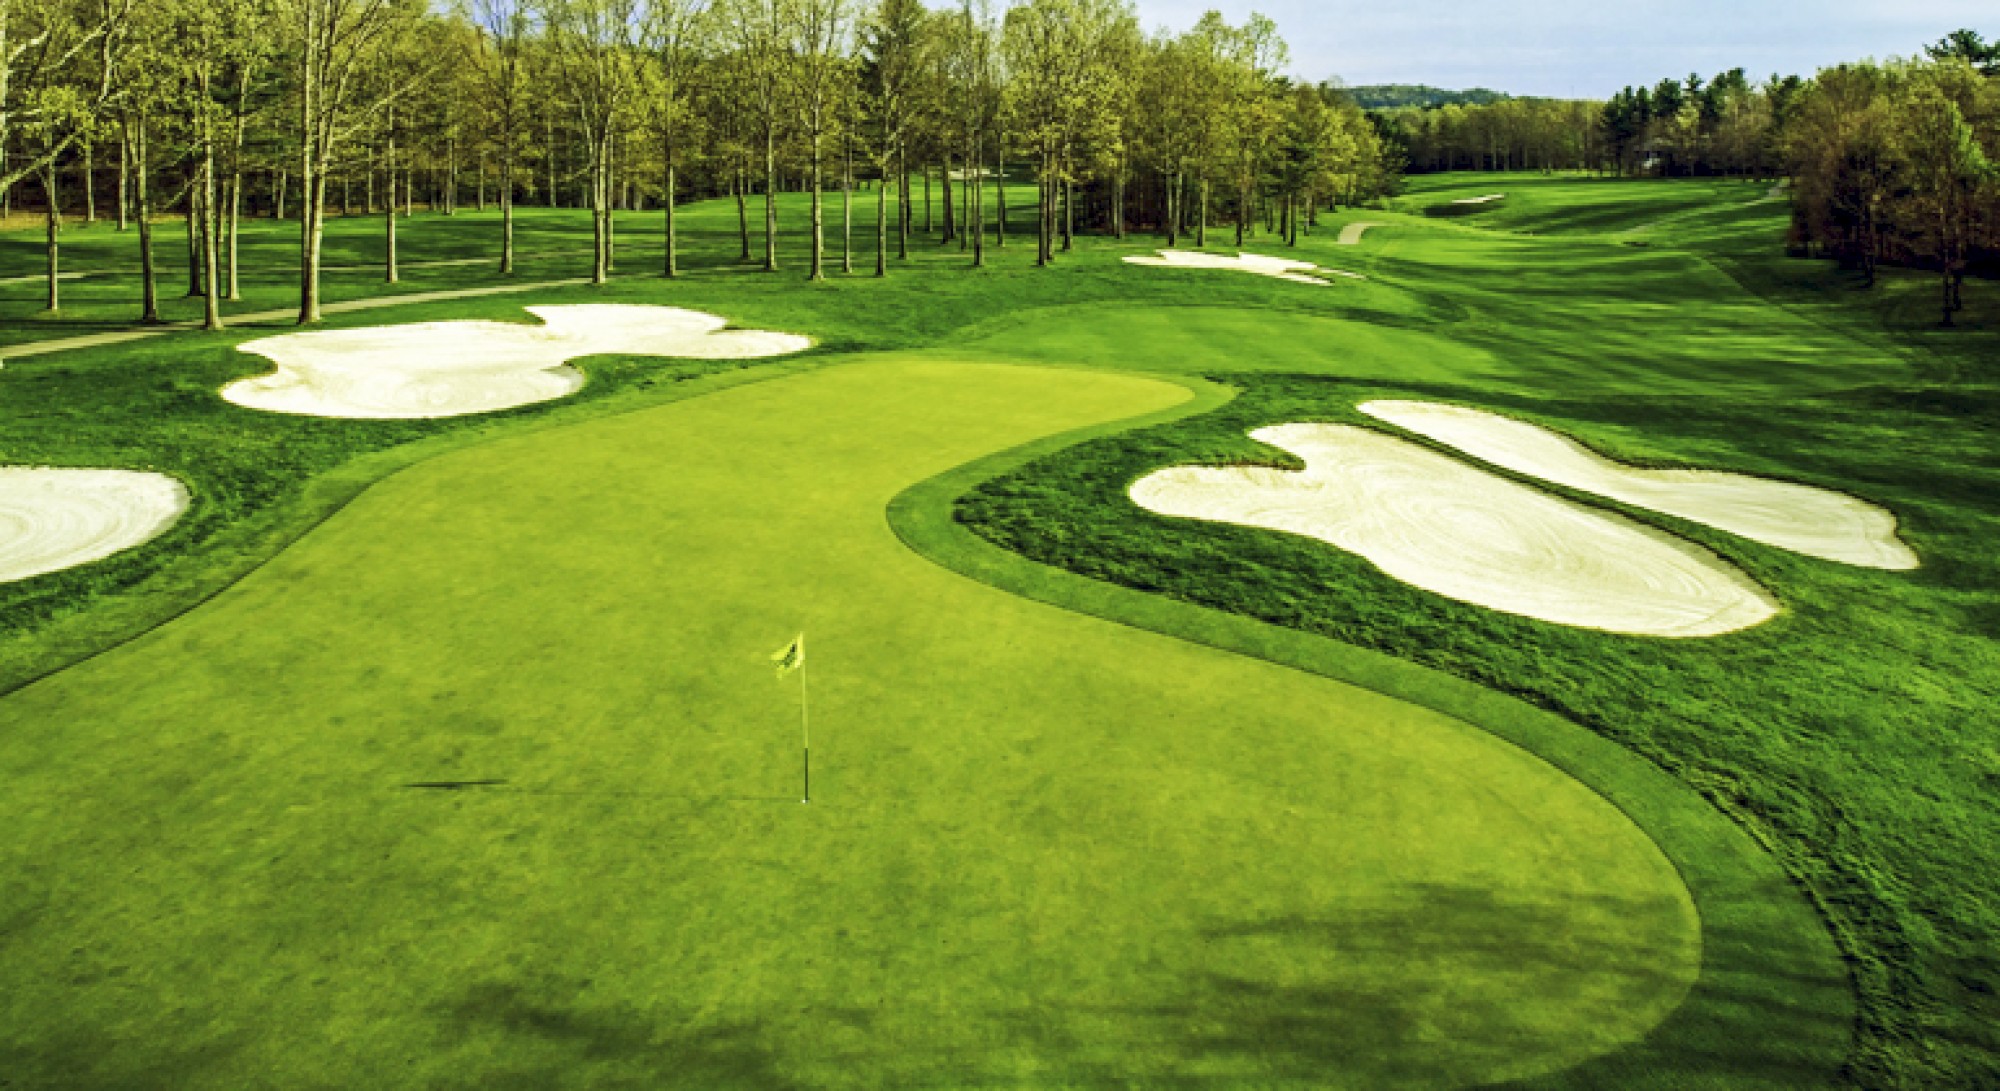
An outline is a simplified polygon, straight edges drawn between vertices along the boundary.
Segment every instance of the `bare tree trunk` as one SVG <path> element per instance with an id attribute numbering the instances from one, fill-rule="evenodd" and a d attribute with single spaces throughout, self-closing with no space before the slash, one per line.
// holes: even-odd
<path id="1" fill-rule="evenodd" d="M 96 212 L 94 186 L 94 143 L 88 139 L 81 142 L 82 152 L 81 178 L 85 202 L 85 225 L 94 225 L 97 219 Z"/>
<path id="2" fill-rule="evenodd" d="M 889 158 L 886 154 L 881 161 L 881 169 L 877 189 L 875 275 L 879 278 L 886 277 L 887 249 L 887 201 L 890 182 Z"/>
<path id="3" fill-rule="evenodd" d="M 218 237 L 221 221 L 216 180 L 216 159 L 212 131 L 203 138 L 201 221 L 200 227 L 203 291 L 203 329 L 210 331 L 223 329 L 219 308 L 220 292 L 218 258 Z"/>
<path id="4" fill-rule="evenodd" d="M 285 211 L 288 183 L 288 172 L 280 169 L 276 182 L 274 200 L 274 219 L 281 221 L 285 219 Z"/>
<path id="5" fill-rule="evenodd" d="M 1199 214 L 1197 247 L 1205 249 L 1208 245 L 1209 210 L 1210 204 L 1210 181 L 1205 177 L 1199 181 Z"/>
<path id="6" fill-rule="evenodd" d="M 810 142 L 811 146 L 811 253 L 808 281 L 819 281 L 824 279 L 823 265 L 824 255 L 822 185 L 823 187 L 822 140 L 817 119 Z"/>
<path id="7" fill-rule="evenodd" d="M 46 233 L 46 312 L 57 312 L 60 308 L 59 273 L 60 269 L 59 258 L 60 218 L 57 176 L 54 157 L 44 167 L 42 179 L 46 197 L 45 223 Z"/>
<path id="8" fill-rule="evenodd" d="M 670 141 L 667 149 L 663 199 L 665 206 L 665 245 L 664 276 L 671 278 L 678 276 L 676 173 L 672 146 Z"/>
<path id="9" fill-rule="evenodd" d="M 130 147 L 127 139 L 121 139 L 119 143 L 120 155 L 119 162 L 117 211 L 118 215 L 117 230 L 121 232 L 128 230 L 130 223 Z"/>
<path id="10" fill-rule="evenodd" d="M 736 171 L 732 186 L 739 218 L 739 229 L 741 246 L 739 260 L 746 263 L 751 260 L 751 238 L 747 214 L 747 193 L 748 185 L 745 171 L 739 166 Z"/>
<path id="11" fill-rule="evenodd" d="M 971 154 L 969 161 L 970 179 L 968 200 L 972 214 L 969 220 L 971 226 L 973 266 L 979 268 L 985 266 L 985 238 L 984 185 L 980 161 L 980 151 L 984 141 L 976 133 L 970 144 Z"/>
<path id="12" fill-rule="evenodd" d="M 995 243 L 998 248 L 1004 249 L 1006 245 L 1006 233 L 1008 213 L 1006 198 L 1005 159 L 1004 144 L 996 137 L 995 145 L 996 159 L 995 175 L 996 193 Z"/>
<path id="13" fill-rule="evenodd" d="M 593 137 L 592 152 L 590 205 L 593 219 L 594 255 L 591 282 L 600 285 L 608 282 L 610 241 L 607 235 L 609 195 L 608 191 L 609 149 L 608 134 Z"/>
<path id="14" fill-rule="evenodd" d="M 511 134 L 503 152 L 502 175 L 499 181 L 498 199 L 500 204 L 502 225 L 502 250 L 500 276 L 513 276 L 515 259 L 513 186 L 514 172 L 514 154 Z"/>
<path id="15" fill-rule="evenodd" d="M 388 134 L 385 153 L 385 177 L 387 188 L 384 223 L 385 227 L 385 282 L 393 284 L 399 280 L 397 240 L 397 210 L 396 147 L 394 133 L 394 117 L 392 109 L 388 116 Z"/>
<path id="16" fill-rule="evenodd" d="M 197 298 L 203 294 L 202 271 L 198 226 L 200 214 L 200 193 L 198 187 L 190 185 L 187 189 L 186 200 L 186 213 L 184 220 L 188 278 L 188 287 L 184 298 Z"/>
<path id="17" fill-rule="evenodd" d="M 765 242 L 764 271 L 775 272 L 778 268 L 776 250 L 778 174 L 776 165 L 774 124 L 768 122 L 765 128 L 765 180 L 764 195 L 765 217 Z"/>
<path id="18" fill-rule="evenodd" d="M 302 179 L 304 206 L 301 217 L 302 247 L 302 300 L 299 324 L 317 323 L 320 319 L 320 287 L 319 282 L 323 237 L 325 191 L 327 180 L 324 172 L 312 169 L 313 165 L 308 157 Z"/>
<path id="19" fill-rule="evenodd" d="M 248 94 L 250 68 L 245 66 L 239 80 L 237 91 L 237 109 L 230 160 L 232 170 L 228 190 L 227 245 L 227 298 L 233 302 L 241 299 L 239 272 L 239 245 L 238 241 L 243 185 L 242 154 L 246 135 L 247 119 L 240 106 Z"/>
<path id="20" fill-rule="evenodd" d="M 1053 261 L 1054 201 L 1055 184 L 1052 158 L 1044 151 L 1040 179 L 1040 198 L 1038 212 L 1038 232 L 1037 267 L 1045 267 Z"/>
<path id="21" fill-rule="evenodd" d="M 1072 252 L 1074 241 L 1074 185 L 1066 170 L 1062 179 L 1063 218 L 1062 233 L 1062 248 L 1064 252 Z"/>
<path id="22" fill-rule="evenodd" d="M 940 174 L 941 180 L 941 202 L 943 210 L 942 233 L 939 241 L 941 245 L 953 241 L 958 235 L 951 181 L 951 157 L 948 153 L 943 158 Z"/>
<path id="23" fill-rule="evenodd" d="M 843 230 L 842 273 L 853 274 L 852 249 L 853 219 L 853 156 L 851 135 L 843 132 Z"/>
<path id="24" fill-rule="evenodd" d="M 899 136 L 897 157 L 898 169 L 898 259 L 907 261 L 909 253 L 909 241 L 913 226 L 914 209 L 912 201 L 912 190 L 908 168 L 907 148 L 903 146 Z"/>
<path id="25" fill-rule="evenodd" d="M 1122 242 L 1126 236 L 1126 177 L 1127 167 L 1122 158 L 1115 170 L 1113 184 L 1113 213 L 1114 237 Z"/>
<path id="26" fill-rule="evenodd" d="M 926 164 L 922 169 L 924 185 L 924 234 L 932 234 L 935 229 L 933 210 L 930 166 Z"/>
<path id="27" fill-rule="evenodd" d="M 141 254 L 142 306 L 141 325 L 159 324 L 157 277 L 152 246 L 153 233 L 148 178 L 149 170 L 145 119 L 142 115 L 135 120 L 129 119 L 124 122 L 125 142 L 129 149 L 129 154 L 134 210 L 138 223 L 138 237 Z"/>

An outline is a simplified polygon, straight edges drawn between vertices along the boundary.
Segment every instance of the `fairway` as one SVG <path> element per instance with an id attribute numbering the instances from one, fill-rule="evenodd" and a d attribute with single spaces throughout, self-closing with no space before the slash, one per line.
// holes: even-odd
<path id="1" fill-rule="evenodd" d="M 1728 4 L 1604 12 L 1415 1 L 1361 14 L 1303 1 L 1209 11 L 1150 0 L 0 0 L 0 1091 L 961 1091 L 2000 1091 L 2000 44 L 1981 12 Z"/>
<path id="2" fill-rule="evenodd" d="M 1677 871 L 1618 809 L 1549 765 L 1462 721 L 1301 672 L 1032 603 L 957 576 L 904 549 L 882 520 L 885 503 L 911 484 L 994 450 L 1180 402 L 1181 387 L 1135 377 L 891 358 L 846 364 L 446 456 L 394 476 L 208 607 L 0 702 L 0 869 L 28 879 L 1 892 L 0 1059 L 34 1083 L 577 1085 L 1086 1084 L 1194 1080 L 1359 1087 L 1450 1086 L 1551 1072 L 1640 1037 L 1674 1009 L 1694 979 L 1702 940 Z M 801 628 L 813 641 L 814 803 L 798 802 L 795 690 L 773 679 L 766 656 Z"/>

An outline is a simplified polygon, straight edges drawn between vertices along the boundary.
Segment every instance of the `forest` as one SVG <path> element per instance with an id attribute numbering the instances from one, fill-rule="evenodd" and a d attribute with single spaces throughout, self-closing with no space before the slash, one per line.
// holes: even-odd
<path id="1" fill-rule="evenodd" d="M 1936 270 L 1944 323 L 1961 310 L 1964 277 L 2000 267 L 2000 47 L 1961 29 L 1913 59 L 1855 63 L 1753 83 L 1743 69 L 1625 88 L 1604 102 L 1445 93 L 1415 85 L 1350 89 L 1288 78 L 1289 53 L 1275 23 L 1255 14 L 1235 26 L 1211 11 L 1185 32 L 1144 32 L 1130 0 L 968 0 L 937 10 L 918 0 L 469 0 L 448 10 L 412 0 L 0 0 L 0 218 L 32 207 L 46 219 L 50 310 L 58 309 L 62 216 L 110 217 L 148 237 L 163 213 L 182 213 L 190 264 L 213 323 L 236 287 L 235 227 L 243 215 L 300 218 L 300 321 L 318 316 L 318 245 L 325 216 L 382 215 L 394 280 L 396 216 L 498 206 L 501 273 L 513 269 L 511 210 L 517 201 L 594 210 L 598 281 L 613 264 L 613 210 L 664 208 L 668 241 L 663 274 L 675 275 L 674 208 L 691 198 L 734 197 L 745 259 L 780 268 L 776 193 L 812 193 L 808 277 L 826 273 L 826 194 L 839 197 L 841 268 L 853 265 L 855 206 L 873 188 L 873 272 L 908 254 L 919 207 L 927 230 L 983 263 L 988 237 L 1005 238 L 1009 179 L 1035 187 L 1031 227 L 1042 264 L 1069 248 L 1078 229 L 1120 235 L 1137 226 L 1207 245 L 1211 225 L 1231 226 L 1237 242 L 1258 221 L 1287 239 L 1322 210 L 1394 194 L 1402 171 L 1521 170 L 1789 179 L 1794 253 L 1832 258 L 1870 278 L 1881 263 Z M 152 248 L 144 243 L 144 321 L 157 317 Z"/>
<path id="2" fill-rule="evenodd" d="M 674 208 L 689 199 L 734 196 L 745 258 L 780 268 L 777 193 L 812 193 L 808 277 L 822 278 L 828 265 L 827 194 L 842 202 L 842 265 L 852 264 L 854 203 L 872 187 L 874 273 L 907 254 L 918 208 L 944 242 L 969 240 L 970 261 L 981 264 L 988 238 L 1009 231 L 1005 185 L 1024 175 L 1036 189 L 1034 234 L 1041 264 L 1069 248 L 1079 225 L 1120 234 L 1137 223 L 1206 240 L 1211 224 L 1233 224 L 1237 237 L 1260 216 L 1281 232 L 1322 208 L 1382 194 L 1392 176 L 1374 126 L 1339 92 L 1286 79 L 1288 52 L 1275 24 L 1256 15 L 1237 26 L 1212 13 L 1183 33 L 1144 33 L 1128 0 L 1029 0 L 998 13 L 988 0 L 935 10 L 916 0 L 476 0 L 443 11 L 419 0 L 0 0 L 0 197 L 7 213 L 36 206 L 47 221 L 50 310 L 59 307 L 59 239 L 64 214 L 138 225 L 148 321 L 157 317 L 150 231 L 162 213 L 180 212 L 211 326 L 237 283 L 235 232 L 243 215 L 300 218 L 300 322 L 317 320 L 319 244 L 325 216 L 381 215 L 389 241 L 386 275 L 394 280 L 396 217 L 496 205 L 501 214 L 500 272 L 512 272 L 512 209 L 517 202 L 592 209 L 596 219 L 595 281 L 610 274 L 614 210 L 664 208 L 668 241 L 663 274 L 675 275 Z"/>

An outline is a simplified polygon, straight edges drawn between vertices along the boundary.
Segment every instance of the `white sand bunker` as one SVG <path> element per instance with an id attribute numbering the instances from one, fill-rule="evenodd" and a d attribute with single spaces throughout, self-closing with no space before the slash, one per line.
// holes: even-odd
<path id="1" fill-rule="evenodd" d="M 1358 280 L 1367 278 L 1350 272 L 1323 269 L 1315 264 L 1243 252 L 1234 257 L 1197 251 L 1160 250 L 1157 256 L 1128 256 L 1123 260 L 1129 264 L 1152 267 L 1223 270 L 1247 273 L 1316 286 L 1328 286 L 1328 282 L 1310 273 L 1340 276 Z"/>
<path id="2" fill-rule="evenodd" d="M 1375 401 L 1360 405 L 1360 411 L 1506 469 L 1688 520 L 1805 555 L 1863 567 L 1908 571 L 1919 566 L 1919 558 L 1896 535 L 1897 520 L 1891 512 L 1849 495 L 1796 484 L 1716 471 L 1643 469 L 1612 461 L 1560 434 L 1529 423 L 1474 409 L 1427 402 Z"/>
<path id="3" fill-rule="evenodd" d="M 1337 245 L 1348 246 L 1358 245 L 1362 240 L 1366 232 L 1372 228 L 1388 226 L 1382 222 L 1370 221 L 1356 221 L 1344 225 L 1337 238 Z"/>
<path id="4" fill-rule="evenodd" d="M 0 467 L 0 582 L 10 582 L 86 564 L 147 542 L 169 528 L 188 506 L 189 496 L 181 482 L 162 474 L 103 469 Z"/>
<path id="5" fill-rule="evenodd" d="M 1439 594 L 1500 611 L 1567 625 L 1629 634 L 1674 637 L 1707 637 L 1756 625 L 1776 615 L 1779 605 L 1746 575 L 1702 547 L 1625 518 L 1542 493 L 1411 443 L 1359 427 L 1324 424 L 1289 424 L 1257 430 L 1252 438 L 1291 452 L 1307 464 L 1301 473 L 1262 467 L 1177 467 L 1153 473 L 1131 486 L 1132 500 L 1155 513 L 1264 528 L 1320 539 L 1367 559 L 1392 577 Z"/>
<path id="6" fill-rule="evenodd" d="M 1481 205 L 1504 199 L 1504 194 L 1495 193 L 1473 198 L 1465 198 L 1454 200 L 1451 204 L 1462 206 L 1470 206 Z"/>
<path id="7" fill-rule="evenodd" d="M 780 332 L 727 330 L 725 318 L 675 307 L 596 304 L 525 308 L 545 323 L 541 327 L 489 321 L 450 321 L 290 334 L 247 342 L 239 350 L 267 357 L 278 366 L 273 373 L 232 383 L 221 392 L 230 403 L 265 411 L 342 418 L 391 419 L 438 418 L 493 411 L 564 397 L 580 389 L 584 376 L 565 361 L 603 353 L 703 359 L 763 358 L 800 352 L 811 346 L 809 338 Z"/>
<path id="8" fill-rule="evenodd" d="M 9 286 L 25 284 L 45 284 L 47 279 L 46 273 L 39 273 L 23 276 L 15 276 L 0 278 L 0 286 Z M 84 272 L 60 272 L 57 277 L 58 281 L 72 281 L 82 279 L 90 274 Z"/>

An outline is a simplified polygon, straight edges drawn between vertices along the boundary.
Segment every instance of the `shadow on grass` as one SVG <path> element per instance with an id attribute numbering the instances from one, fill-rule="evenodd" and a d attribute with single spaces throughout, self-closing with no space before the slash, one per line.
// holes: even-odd
<path id="1" fill-rule="evenodd" d="M 491 1071 L 467 1072 L 463 1087 L 536 1089 L 608 1081 L 622 1086 L 781 1089 L 805 1086 L 785 1074 L 777 1057 L 765 1044 L 760 1023 L 739 1021 L 696 1026 L 686 1019 L 664 1018 L 629 1008 L 589 1009 L 540 996 L 515 983 L 485 982 L 472 985 L 442 1012 L 459 1037 L 499 1037 L 504 1053 L 525 1053 L 539 1058 L 534 1064 L 506 1065 Z"/>

